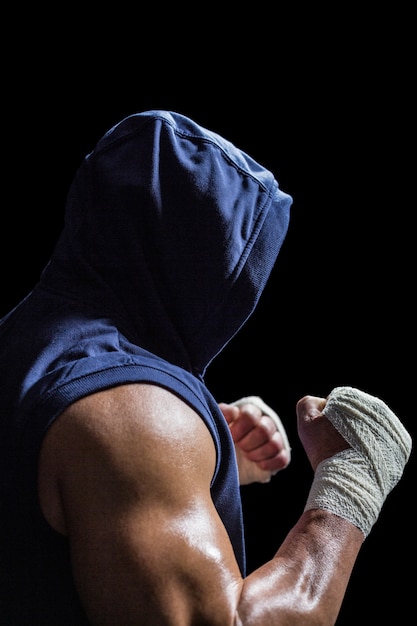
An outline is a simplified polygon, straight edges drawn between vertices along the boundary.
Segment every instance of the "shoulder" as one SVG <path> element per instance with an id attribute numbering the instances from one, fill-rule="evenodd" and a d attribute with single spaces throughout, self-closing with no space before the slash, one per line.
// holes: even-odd
<path id="1" fill-rule="evenodd" d="M 155 486 L 167 492 L 161 496 L 178 500 L 177 487 L 181 492 L 187 484 L 191 490 L 209 489 L 215 466 L 216 454 L 213 440 L 204 422 L 196 412 L 175 394 L 156 385 L 142 384 L 131 384 L 118 386 L 84 397 L 66 409 L 51 427 L 44 440 L 41 452 L 39 470 L 39 487 L 41 506 L 47 520 L 59 532 L 67 532 L 68 520 L 64 519 L 62 498 L 69 497 L 74 511 L 85 504 L 84 499 L 100 493 L 102 498 L 115 502 L 131 489 L 139 491 L 143 503 L 155 497 Z"/>

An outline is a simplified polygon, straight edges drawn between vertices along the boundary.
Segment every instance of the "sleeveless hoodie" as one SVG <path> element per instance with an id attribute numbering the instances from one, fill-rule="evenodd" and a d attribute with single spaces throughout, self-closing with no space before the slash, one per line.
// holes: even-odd
<path id="1" fill-rule="evenodd" d="M 252 314 L 272 269 L 288 228 L 291 197 L 280 190 L 274 175 L 228 141 L 178 113 L 155 110 L 130 115 L 108 131 L 82 163 L 69 190 L 65 212 L 65 224 L 52 255 L 33 291 L 0 321 L 0 496 L 1 500 L 0 555 L 0 622 L 10 625 L 79 625 L 88 624 L 72 581 L 67 539 L 54 532 L 42 517 L 37 496 L 37 466 L 39 450 L 46 431 L 63 410 L 79 398 L 116 385 L 139 382 L 160 385 L 180 397 L 199 414 L 212 435 L 218 457 L 211 487 L 213 501 L 230 537 L 241 571 L 245 575 L 244 533 L 236 461 L 228 427 L 203 378 L 207 367 Z"/>

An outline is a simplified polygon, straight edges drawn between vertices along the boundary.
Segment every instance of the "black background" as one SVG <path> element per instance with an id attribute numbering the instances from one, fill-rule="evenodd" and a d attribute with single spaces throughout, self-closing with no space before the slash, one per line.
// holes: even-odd
<path id="1" fill-rule="evenodd" d="M 302 511 L 312 474 L 296 434 L 295 403 L 303 394 L 327 395 L 335 385 L 352 385 L 385 399 L 415 437 L 415 208 L 414 57 L 411 15 L 389 8 L 364 16 L 360 11 L 307 9 L 296 4 L 290 12 L 277 8 L 274 13 L 261 7 L 227 14 L 202 8 L 198 15 L 180 8 L 132 11 L 119 6 L 91 17 L 62 6 L 60 14 L 37 13 L 10 17 L 11 44 L 3 60 L 3 213 L 1 235 L 1 315 L 19 301 L 36 282 L 62 225 L 66 191 L 82 159 L 107 129 L 126 115 L 145 109 L 163 108 L 177 111 L 222 134 L 274 172 L 282 189 L 294 197 L 290 230 L 259 306 L 240 333 L 210 367 L 206 381 L 218 400 L 231 401 L 244 395 L 257 394 L 276 409 L 285 423 L 293 450 L 292 464 L 269 484 L 249 486 L 243 490 L 250 569 L 270 558 Z M 413 455 L 401 481 L 391 494 L 358 559 L 337 625 L 377 623 L 392 612 L 398 624 L 406 623 L 414 604 L 415 528 L 414 524 L 415 464 Z"/>

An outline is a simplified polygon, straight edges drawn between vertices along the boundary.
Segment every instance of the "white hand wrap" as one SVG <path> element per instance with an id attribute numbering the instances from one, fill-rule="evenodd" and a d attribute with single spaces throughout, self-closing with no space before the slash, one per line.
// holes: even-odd
<path id="1" fill-rule="evenodd" d="M 350 521 L 360 529 L 366 538 L 377 518 L 387 496 L 400 479 L 411 452 L 412 444 L 411 437 L 399 420 L 384 402 L 377 398 L 351 387 L 338 387 L 333 390 L 328 398 L 323 413 L 351 447 L 323 461 L 317 468 L 305 509 L 324 509 Z"/>
<path id="2" fill-rule="evenodd" d="M 232 405 L 239 407 L 246 404 L 252 404 L 261 409 L 262 415 L 266 415 L 270 417 L 276 426 L 277 429 L 281 436 L 283 443 L 284 447 L 288 454 L 288 464 L 291 459 L 291 449 L 285 429 L 279 417 L 275 411 L 270 407 L 258 396 L 247 396 L 249 397 L 244 397 L 232 403 Z"/>

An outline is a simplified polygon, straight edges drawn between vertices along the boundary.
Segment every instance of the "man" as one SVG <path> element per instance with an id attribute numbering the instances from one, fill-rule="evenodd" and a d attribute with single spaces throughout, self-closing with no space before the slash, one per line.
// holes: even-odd
<path id="1" fill-rule="evenodd" d="M 287 232 L 291 201 L 270 172 L 226 140 L 180 114 L 152 110 L 127 117 L 108 132 L 82 163 L 69 192 L 63 232 L 35 290 L 1 321 L 0 333 L 2 524 L 2 609 L 6 625 L 211 625 L 335 624 L 356 557 L 390 490 L 401 477 L 412 443 L 399 420 L 382 401 L 354 388 L 334 388 L 326 399 L 306 396 L 297 405 L 299 435 L 315 473 L 306 508 L 273 559 L 247 576 L 239 483 L 264 482 L 289 464 L 291 450 L 277 414 L 256 395 L 219 405 L 203 382 L 208 365 L 246 322 L 257 304 Z"/>

